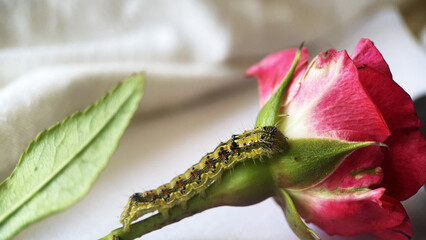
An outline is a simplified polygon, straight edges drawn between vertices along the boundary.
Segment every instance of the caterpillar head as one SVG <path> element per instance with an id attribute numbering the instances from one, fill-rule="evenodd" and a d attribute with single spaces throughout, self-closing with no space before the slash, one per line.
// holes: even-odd
<path id="1" fill-rule="evenodd" d="M 284 135 L 279 129 L 274 126 L 265 126 L 261 129 L 267 133 L 266 136 L 268 139 L 263 139 L 272 143 L 271 151 L 278 153 L 284 152 L 287 149 L 288 145 L 287 139 Z"/>

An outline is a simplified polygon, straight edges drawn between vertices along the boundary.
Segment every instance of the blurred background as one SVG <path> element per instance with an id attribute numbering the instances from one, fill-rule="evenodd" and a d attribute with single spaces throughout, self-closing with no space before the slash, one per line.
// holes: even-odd
<path id="1" fill-rule="evenodd" d="M 6 178 L 14 168 L 21 153 L 37 133 L 76 111 L 81 110 L 101 96 L 118 82 L 135 72 L 147 72 L 146 91 L 139 110 L 124 136 L 116 153 L 87 196 L 75 205 L 63 212 L 43 220 L 22 231 L 15 239 L 75 239 L 78 232 L 78 239 L 98 239 L 119 226 L 119 215 L 131 193 L 154 188 L 186 170 L 202 156 L 231 135 L 253 127 L 258 108 L 256 80 L 244 78 L 245 70 L 271 52 L 291 47 L 298 47 L 304 40 L 311 57 L 329 48 L 346 49 L 350 54 L 361 37 L 373 40 L 390 66 L 395 81 L 416 100 L 426 93 L 426 2 L 422 0 L 393 1 L 367 0 L 352 1 L 330 0 L 316 1 L 302 0 L 270 1 L 253 0 L 241 1 L 135 1 L 104 1 L 0 0 L 0 180 Z M 289 228 L 279 207 L 270 199 L 255 206 L 243 208 L 223 207 L 207 211 L 148 235 L 143 239 L 297 239 Z M 426 195 L 422 188 L 418 194 L 404 203 L 413 224 L 415 239 L 426 239 L 425 221 Z M 324 239 L 344 239 L 329 236 L 318 230 Z M 426 105 L 418 104 L 419 111 L 424 111 Z M 363 236 L 346 239 L 369 239 Z"/>

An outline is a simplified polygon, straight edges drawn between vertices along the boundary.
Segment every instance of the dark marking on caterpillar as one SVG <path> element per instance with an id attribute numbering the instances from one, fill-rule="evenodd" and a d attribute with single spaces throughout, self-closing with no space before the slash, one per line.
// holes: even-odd
<path id="1" fill-rule="evenodd" d="M 123 225 L 125 231 L 129 231 L 130 223 L 146 214 L 157 210 L 167 218 L 169 208 L 179 205 L 184 206 L 188 200 L 197 194 L 203 193 L 214 181 L 219 181 L 223 172 L 234 167 L 234 165 L 247 159 L 260 159 L 263 157 L 269 157 L 275 154 L 283 152 L 287 147 L 286 137 L 274 126 L 266 126 L 247 131 L 239 135 L 232 135 L 231 139 L 218 145 L 213 152 L 207 154 L 196 164 L 191 167 L 184 173 L 172 179 L 170 182 L 155 189 L 141 193 L 136 193 L 131 196 L 121 216 L 120 221 Z"/>

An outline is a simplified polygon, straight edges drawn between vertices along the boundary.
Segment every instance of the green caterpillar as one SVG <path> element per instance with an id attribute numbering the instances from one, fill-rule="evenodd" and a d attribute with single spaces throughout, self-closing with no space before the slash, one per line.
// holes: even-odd
<path id="1" fill-rule="evenodd" d="M 123 225 L 125 231 L 128 231 L 131 223 L 142 216 L 146 214 L 157 210 L 164 215 L 168 216 L 168 209 L 176 205 L 184 203 L 195 195 L 201 193 L 210 185 L 221 176 L 224 171 L 233 167 L 236 163 L 241 162 L 247 159 L 256 159 L 282 152 L 287 148 L 287 143 L 286 138 L 275 126 L 266 126 L 247 131 L 239 135 L 233 135 L 231 139 L 221 144 L 212 152 L 207 154 L 201 159 L 199 163 L 195 164 L 184 173 L 172 179 L 171 182 L 161 186 L 156 189 L 140 193 L 136 193 L 131 196 L 121 216 L 120 221 Z"/>

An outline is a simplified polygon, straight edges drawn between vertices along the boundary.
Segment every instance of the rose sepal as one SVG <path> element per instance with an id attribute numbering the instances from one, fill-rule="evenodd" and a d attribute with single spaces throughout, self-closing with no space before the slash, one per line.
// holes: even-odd
<path id="1" fill-rule="evenodd" d="M 288 72 L 277 88 L 267 102 L 266 102 L 258 113 L 255 125 L 257 127 L 270 126 L 274 126 L 278 123 L 279 113 L 285 93 L 292 80 L 294 72 L 299 62 L 301 54 L 301 50 L 303 46 L 303 42 L 297 51 L 296 51 L 294 59 L 290 68 Z"/>
<path id="2" fill-rule="evenodd" d="M 288 149 L 282 154 L 273 159 L 271 163 L 271 171 L 278 187 L 293 190 L 301 190 L 315 186 L 331 175 L 349 154 L 360 148 L 371 146 L 386 146 L 383 144 L 371 141 L 359 142 L 351 142 L 337 139 L 319 138 L 302 138 L 298 139 L 288 139 Z"/>
<path id="3" fill-rule="evenodd" d="M 306 225 L 302 220 L 298 212 L 291 197 L 288 192 L 283 188 L 278 189 L 275 198 L 274 196 L 275 201 L 279 204 L 283 211 L 287 221 L 290 227 L 295 234 L 302 240 L 310 240 L 321 239 L 313 230 L 306 226 Z"/>

